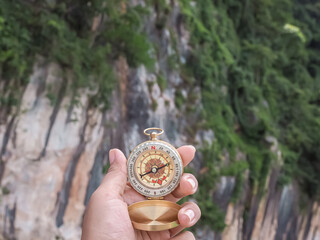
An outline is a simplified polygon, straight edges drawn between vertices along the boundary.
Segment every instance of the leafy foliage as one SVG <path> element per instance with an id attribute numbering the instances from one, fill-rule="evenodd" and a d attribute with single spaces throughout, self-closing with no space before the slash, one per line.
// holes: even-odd
<path id="1" fill-rule="evenodd" d="M 279 141 L 284 163 L 279 183 L 286 184 L 294 176 L 310 198 L 320 198 L 320 163 L 320 152 L 317 146 L 320 141 L 320 107 L 319 75 L 320 65 L 320 32 L 319 28 L 320 6 L 316 1 L 263 0 L 253 1 L 234 1 L 205 0 L 194 2 L 187 0 L 179 0 L 184 20 L 190 32 L 192 52 L 187 63 L 202 90 L 202 98 L 207 128 L 213 129 L 217 140 L 204 151 L 212 153 L 204 155 L 205 165 L 210 168 L 206 174 L 200 176 L 200 189 L 197 197 L 199 203 L 207 201 L 212 202 L 212 190 L 215 186 L 204 182 L 217 179 L 216 175 L 233 174 L 239 181 L 235 188 L 235 199 L 241 190 L 241 180 L 247 167 L 249 170 L 249 178 L 254 194 L 262 193 L 268 173 L 274 157 L 266 140 L 266 136 L 275 136 Z M 231 164 L 240 164 L 242 167 L 234 167 L 236 171 L 224 170 L 219 161 L 214 168 L 210 166 L 219 159 L 225 150 L 229 152 Z M 201 206 L 205 221 L 215 229 L 220 229 L 223 214 L 217 226 L 217 219 L 212 219 L 211 212 L 214 207 L 205 204 Z M 247 155 L 247 165 L 236 161 L 237 150 Z M 217 173 L 218 168 L 223 169 Z M 203 177 L 207 181 L 202 182 Z"/>
<path id="2" fill-rule="evenodd" d="M 134 67 L 142 63 L 152 67 L 152 58 L 149 51 L 150 45 L 142 32 L 141 25 L 141 16 L 147 12 L 143 7 L 124 9 L 126 1 L 104 1 L 100 0 L 88 1 L 13 1 L 5 0 L 0 2 L 0 45 L 1 49 L 0 56 L 1 76 L 11 90 L 2 96 L 0 100 L 0 106 L 17 103 L 19 94 L 17 90 L 22 88 L 28 82 L 28 78 L 37 55 L 43 56 L 49 61 L 57 62 L 66 71 L 71 70 L 73 76 L 70 85 L 75 93 L 77 88 L 88 87 L 98 90 L 91 96 L 91 103 L 95 106 L 102 106 L 106 107 L 110 92 L 113 88 L 114 77 L 111 63 L 121 55 L 126 56 L 129 65 Z M 102 24 L 96 24 L 98 29 L 92 29 L 95 21 L 100 21 Z"/>

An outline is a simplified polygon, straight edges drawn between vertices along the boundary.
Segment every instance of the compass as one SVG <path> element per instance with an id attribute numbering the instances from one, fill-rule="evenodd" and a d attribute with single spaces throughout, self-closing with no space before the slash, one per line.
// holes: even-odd
<path id="1" fill-rule="evenodd" d="M 177 218 L 177 215 L 180 208 L 179 204 L 164 200 L 164 197 L 172 192 L 179 184 L 183 171 L 183 165 L 180 155 L 174 147 L 168 143 L 157 139 L 157 137 L 165 132 L 159 128 L 149 128 L 144 130 L 145 135 L 150 136 L 150 140 L 142 143 L 135 147 L 128 158 L 128 178 L 131 185 L 135 190 L 148 199 L 149 200 L 136 203 L 129 206 L 129 213 L 134 227 L 141 230 L 152 231 L 159 231 L 172 228 L 179 225 Z"/>

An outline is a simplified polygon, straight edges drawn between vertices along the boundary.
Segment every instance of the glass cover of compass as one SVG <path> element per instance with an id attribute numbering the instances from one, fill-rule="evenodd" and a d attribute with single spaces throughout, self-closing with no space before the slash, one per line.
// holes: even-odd
<path id="1" fill-rule="evenodd" d="M 151 135 L 151 140 L 142 143 L 133 149 L 128 159 L 128 175 L 130 183 L 135 190 L 141 194 L 149 198 L 160 198 L 170 193 L 178 186 L 183 170 L 182 161 L 180 156 L 176 149 L 173 146 L 166 142 L 156 139 L 156 136 L 161 134 L 164 130 L 160 129 L 159 132 L 153 132 L 149 134 L 145 131 L 146 135 Z M 159 128 L 151 128 L 150 130 L 157 129 Z"/>

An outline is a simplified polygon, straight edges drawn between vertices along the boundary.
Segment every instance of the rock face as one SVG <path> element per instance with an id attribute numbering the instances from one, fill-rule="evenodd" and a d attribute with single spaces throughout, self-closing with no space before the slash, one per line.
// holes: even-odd
<path id="1" fill-rule="evenodd" d="M 80 239 L 82 219 L 86 204 L 103 177 L 103 167 L 108 163 L 107 154 L 109 149 L 116 147 L 122 149 L 126 155 L 139 143 L 147 139 L 141 134 L 146 127 L 156 126 L 165 129 L 166 133 L 163 138 L 177 147 L 188 143 L 201 145 L 203 141 L 210 142 L 215 137 L 213 132 L 200 130 L 193 134 L 188 133 L 188 127 L 201 120 L 197 111 L 189 116 L 183 107 L 179 109 L 175 103 L 176 93 L 178 89 L 187 100 L 193 93 L 193 105 L 201 109 L 201 95 L 199 89 L 190 89 L 182 85 L 182 80 L 177 72 L 168 69 L 167 60 L 171 53 L 170 42 L 170 31 L 166 29 L 159 31 L 149 25 L 146 31 L 160 47 L 156 71 L 162 71 L 168 80 L 166 88 L 162 89 L 157 80 L 157 74 L 148 72 L 143 65 L 136 69 L 130 69 L 125 58 L 120 57 L 114 66 L 118 79 L 118 84 L 112 94 L 110 108 L 105 112 L 89 107 L 87 95 L 88 89 L 81 89 L 80 94 L 80 102 L 74 106 L 70 97 L 64 91 L 67 83 L 62 76 L 59 66 L 53 63 L 46 64 L 40 59 L 35 66 L 30 81 L 21 97 L 21 106 L 3 119 L 0 126 L 1 167 L 0 172 L 1 181 L 0 228 L 3 239 Z M 226 227 L 222 233 L 215 233 L 208 227 L 198 227 L 196 232 L 198 239 L 246 240 L 283 239 L 320 240 L 320 205 L 316 202 L 306 202 L 303 213 L 299 209 L 297 200 L 301 194 L 294 184 L 279 188 L 276 184 L 278 173 L 275 167 L 269 174 L 264 196 L 260 198 L 246 185 L 241 197 L 236 203 L 230 201 L 235 182 L 233 177 L 223 177 L 217 187 L 214 198 L 226 213 L 225 221 Z M 170 19 L 178 37 L 179 58 L 183 62 L 188 50 L 189 34 L 178 21 L 176 5 Z M 47 96 L 50 86 L 53 86 L 57 100 L 51 103 Z M 192 165 L 196 170 L 200 170 L 201 162 L 199 156 Z M 149 22 L 154 22 L 157 14 L 153 14 Z"/>
<path id="2" fill-rule="evenodd" d="M 269 181 L 266 195 L 259 199 L 254 196 L 250 199 L 250 209 L 245 208 L 245 202 L 239 201 L 237 204 L 229 203 L 227 208 L 225 221 L 226 227 L 219 239 L 255 239 L 259 240 L 270 239 L 319 239 L 319 207 L 318 203 L 309 203 L 308 209 L 302 213 L 299 209 L 297 202 L 299 192 L 296 186 L 292 185 L 285 186 L 283 189 L 277 189 L 275 182 L 276 177 L 273 172 Z M 244 225 L 244 216 L 248 216 L 245 223 Z"/>
<path id="3" fill-rule="evenodd" d="M 18 114 L 7 117 L 7 122 L 1 125 L 2 155 L 4 167 L 1 184 L 2 188 L 0 216 L 3 237 L 9 239 L 52 239 L 56 237 L 64 239 L 79 239 L 81 234 L 81 223 L 86 203 L 102 177 L 102 167 L 107 161 L 107 153 L 110 148 L 117 147 L 123 150 L 127 155 L 134 146 L 145 139 L 141 134 L 144 128 L 151 126 L 158 126 L 167 130 L 167 134 L 164 138 L 177 146 L 187 143 L 187 137 L 182 134 L 184 126 L 180 124 L 179 112 L 174 105 L 174 87 L 161 92 L 153 74 L 148 74 L 144 67 L 130 71 L 123 57 L 115 64 L 119 75 L 119 87 L 113 91 L 111 108 L 104 114 L 97 110 L 89 109 L 84 89 L 81 97 L 81 103 L 71 108 L 70 97 L 64 96 L 54 107 L 46 96 L 46 86 L 53 84 L 62 87 L 64 83 L 59 74 L 59 66 L 52 64 L 44 66 L 40 64 L 36 65 L 31 80 L 22 97 L 22 105 Z M 215 233 L 207 228 L 197 230 L 198 239 L 307 239 L 313 240 L 320 239 L 320 206 L 316 202 L 308 204 L 304 213 L 298 211 L 297 200 L 299 193 L 294 185 L 285 186 L 282 190 L 276 187 L 277 172 L 274 170 L 270 175 L 265 194 L 261 199 L 251 194 L 248 188 L 242 198 L 236 203 L 229 202 L 235 179 L 222 177 L 215 194 L 215 198 L 226 212 L 226 227 L 222 234 Z M 158 108 L 154 111 L 150 108 L 152 97 L 158 100 Z M 148 88 L 149 81 L 153 83 L 152 87 Z M 246 222 L 243 217 L 247 216 Z"/>

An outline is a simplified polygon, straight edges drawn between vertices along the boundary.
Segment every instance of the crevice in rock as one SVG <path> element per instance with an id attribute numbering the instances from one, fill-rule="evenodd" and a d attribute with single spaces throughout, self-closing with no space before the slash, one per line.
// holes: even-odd
<path id="1" fill-rule="evenodd" d="M 71 115 L 72 117 L 72 113 L 74 106 L 75 98 L 76 94 L 76 90 L 73 90 L 71 99 L 70 104 L 68 107 L 66 121 L 65 123 L 68 124 L 66 123 L 72 122 Z"/>
<path id="2" fill-rule="evenodd" d="M 294 215 L 294 216 L 291 220 L 290 228 L 287 231 L 287 240 L 295 239 L 298 234 L 298 224 L 297 215 Z"/>
<path id="3" fill-rule="evenodd" d="M 260 199 L 258 196 L 259 195 L 253 195 L 247 199 L 253 199 L 250 201 L 249 214 L 248 218 L 245 222 L 245 218 L 244 221 L 243 225 L 244 235 L 244 239 L 249 239 L 251 238 L 255 223 L 255 221 L 259 205 Z"/>
<path id="4" fill-rule="evenodd" d="M 86 119 L 82 129 L 80 133 L 80 139 L 79 144 L 68 166 L 64 175 L 64 178 L 61 191 L 58 193 L 57 202 L 57 209 L 58 207 L 56 218 L 56 226 L 59 227 L 63 224 L 63 217 L 65 213 L 66 207 L 67 207 L 70 193 L 71 185 L 72 187 L 72 182 L 75 172 L 76 167 L 79 161 L 81 155 L 84 151 L 86 145 L 85 138 L 85 133 L 88 122 L 89 117 L 88 114 L 88 110 L 87 108 L 86 115 Z"/>
<path id="5" fill-rule="evenodd" d="M 94 163 L 90 172 L 90 177 L 88 183 L 88 184 L 84 201 L 84 204 L 87 205 L 91 196 L 93 193 L 98 187 L 103 177 L 103 168 L 105 161 L 104 162 L 106 155 L 107 157 L 108 150 L 105 145 L 106 145 L 106 141 L 105 141 L 108 136 L 107 131 L 108 133 L 107 128 L 104 128 L 104 131 L 101 143 L 100 142 L 99 148 L 95 156 Z M 106 115 L 103 115 L 102 123 L 106 122 L 105 116 Z"/>
<path id="6" fill-rule="evenodd" d="M 60 108 L 61 103 L 64 95 L 66 91 L 66 88 L 64 84 L 62 82 L 59 90 L 58 93 L 57 101 L 55 105 L 52 113 L 50 117 L 50 124 L 46 135 L 45 144 L 38 159 L 36 160 L 40 160 L 43 156 L 44 157 L 46 153 L 47 144 L 48 145 L 52 129 Z"/>
<path id="7" fill-rule="evenodd" d="M 103 168 L 103 164 L 105 157 L 107 153 L 103 143 L 103 140 L 102 143 L 100 145 L 99 149 L 96 154 L 95 157 L 93 166 L 90 172 L 90 178 L 88 184 L 84 201 L 84 204 L 87 205 L 91 196 L 93 193 L 98 187 L 103 177 L 103 172 L 102 174 Z"/>
<path id="8" fill-rule="evenodd" d="M 5 166 L 5 162 L 3 158 L 4 155 L 6 151 L 6 149 L 10 136 L 14 121 L 16 116 L 14 114 L 11 119 L 6 129 L 5 133 L 3 137 L 3 141 L 0 153 L 0 184 L 3 176 Z"/>
<path id="9" fill-rule="evenodd" d="M 293 217 L 294 219 L 292 207 L 293 209 L 293 201 L 295 198 L 292 189 L 287 186 L 282 190 L 280 201 L 279 203 L 278 214 L 277 226 L 275 239 L 283 239 L 286 234 L 286 230 L 287 230 L 291 220 L 292 220 Z"/>
<path id="10" fill-rule="evenodd" d="M 16 202 L 15 202 L 13 207 L 11 210 L 10 208 L 7 204 L 5 208 L 4 224 L 3 235 L 6 239 L 10 240 L 14 240 L 16 239 L 15 234 L 15 226 L 14 228 L 16 213 Z"/>
<path id="11" fill-rule="evenodd" d="M 230 200 L 231 199 L 235 184 L 234 179 L 233 177 L 226 177 L 224 176 L 220 178 L 217 188 L 218 190 L 213 193 L 213 200 L 219 207 L 222 211 L 226 213 L 227 212 L 227 208 Z"/>
<path id="12" fill-rule="evenodd" d="M 33 104 L 32 108 L 35 108 L 37 105 L 40 99 L 41 94 L 45 92 L 46 86 L 46 80 L 45 76 L 48 76 L 48 67 L 44 67 L 44 71 L 42 76 L 38 78 L 36 83 L 37 83 L 38 87 L 37 85 L 36 94 L 36 98 Z"/>
<path id="13" fill-rule="evenodd" d="M 148 97 L 145 93 L 141 87 L 141 84 L 138 73 L 137 71 L 133 71 L 128 77 L 128 82 L 126 88 L 131 90 L 127 91 L 126 94 L 125 105 L 127 106 L 127 110 L 126 113 L 122 114 L 124 121 L 125 122 L 129 125 L 133 124 L 137 124 L 139 127 L 139 131 L 143 131 L 145 129 L 146 123 L 146 119 L 149 119 L 149 112 L 148 114 L 149 102 Z"/>
<path id="14" fill-rule="evenodd" d="M 263 225 L 266 219 L 267 219 L 267 215 L 269 214 L 269 209 L 272 202 L 273 201 L 276 199 L 278 200 L 278 196 L 277 191 L 276 191 L 279 172 L 280 171 L 276 169 L 272 169 L 269 173 L 270 177 L 269 179 L 268 190 L 268 194 L 266 200 L 262 225 Z"/>
<path id="15" fill-rule="evenodd" d="M 36 100 L 38 100 L 42 94 L 43 93 L 45 92 L 46 86 L 46 81 L 45 76 L 48 76 L 48 69 L 46 66 L 44 69 L 44 73 L 42 77 L 38 81 L 38 86 L 36 92 Z"/>
<path id="16" fill-rule="evenodd" d="M 113 127 L 112 126 L 108 127 L 103 126 L 108 120 L 106 115 L 103 115 L 102 126 L 104 129 L 103 137 L 98 150 L 95 156 L 94 163 L 90 172 L 90 178 L 88 184 L 84 201 L 84 204 L 87 205 L 93 192 L 98 188 L 104 175 L 103 172 L 104 165 L 107 164 L 107 158 L 109 150 L 114 147 L 121 149 L 124 149 L 124 144 L 123 135 L 124 129 L 120 126 L 124 126 L 123 117 L 119 115 L 119 124 Z"/>
<path id="17" fill-rule="evenodd" d="M 313 232 L 312 240 L 317 240 L 317 237 L 316 239 L 317 235 L 316 237 L 318 231 L 318 227 L 315 227 L 315 228 Z"/>
<path id="18" fill-rule="evenodd" d="M 306 226 L 305 226 L 303 239 L 307 239 L 308 235 L 310 231 L 312 218 L 313 214 L 313 205 L 312 202 L 309 206 L 309 210 L 308 213 Z"/>

